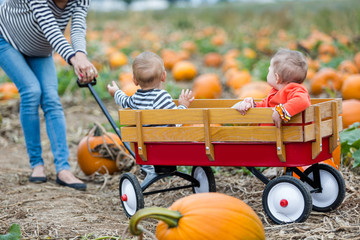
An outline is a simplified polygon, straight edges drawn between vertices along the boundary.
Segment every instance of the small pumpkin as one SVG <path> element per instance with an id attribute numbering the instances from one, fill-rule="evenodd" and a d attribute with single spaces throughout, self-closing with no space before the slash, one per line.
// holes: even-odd
<path id="1" fill-rule="evenodd" d="M 123 87 L 123 85 L 125 85 L 129 83 L 133 83 L 133 74 L 130 72 L 121 72 L 118 77 L 119 81 Z"/>
<path id="2" fill-rule="evenodd" d="M 248 83 L 234 93 L 236 94 L 238 98 L 243 98 L 248 97 L 259 98 L 261 99 L 266 97 L 270 91 L 271 89 L 270 85 L 266 82 L 262 81 L 256 81 Z"/>
<path id="3" fill-rule="evenodd" d="M 206 74 L 204 74 L 199 76 L 194 80 L 194 84 L 192 90 L 195 98 L 198 99 L 212 99 L 221 97 L 222 89 L 221 83 L 219 78 L 216 74 L 210 73 Z"/>
<path id="4" fill-rule="evenodd" d="M 314 75 L 310 82 L 310 88 L 312 93 L 315 94 L 321 94 L 324 88 L 329 88 L 335 90 L 340 90 L 342 85 L 342 81 L 340 77 L 336 71 L 334 69 L 330 68 L 324 68 L 318 72 Z"/>
<path id="5" fill-rule="evenodd" d="M 223 58 L 221 54 L 213 52 L 209 52 L 211 53 L 207 53 L 204 57 L 204 63 L 206 66 L 213 67 L 218 67 L 222 64 Z"/>
<path id="6" fill-rule="evenodd" d="M 191 54 L 195 53 L 197 50 L 197 44 L 196 46 L 195 42 L 188 40 L 189 41 L 185 41 L 181 44 L 181 48 L 186 51 L 190 53 Z"/>
<path id="7" fill-rule="evenodd" d="M 131 96 L 135 94 L 136 93 L 139 88 L 140 90 L 140 86 L 136 86 L 133 82 L 127 82 L 129 83 L 125 83 L 121 88 L 121 89 L 127 96 Z"/>
<path id="8" fill-rule="evenodd" d="M 19 95 L 18 91 L 14 83 L 10 82 L 5 82 L 0 84 L 0 100 L 6 100 L 14 98 L 17 98 Z"/>
<path id="9" fill-rule="evenodd" d="M 348 60 L 344 60 L 338 67 L 338 70 L 342 73 L 346 73 L 355 74 L 359 72 L 356 65 L 352 61 Z"/>
<path id="10" fill-rule="evenodd" d="M 197 72 L 197 70 L 194 64 L 189 61 L 180 61 L 175 64 L 172 70 L 172 74 L 175 80 L 178 81 L 187 81 L 191 80 L 196 76 Z"/>
<path id="11" fill-rule="evenodd" d="M 345 99 L 359 99 L 360 101 L 360 74 L 355 74 L 348 76 L 344 81 L 341 91 L 342 93 L 342 97 Z"/>
<path id="12" fill-rule="evenodd" d="M 109 58 L 109 63 L 111 68 L 115 68 L 123 66 L 127 64 L 128 63 L 128 59 L 126 55 L 124 53 L 120 52 L 115 52 L 111 54 Z"/>
<path id="13" fill-rule="evenodd" d="M 86 137 L 82 138 L 78 146 L 77 153 L 78 163 L 80 168 L 86 175 L 90 175 L 96 172 L 103 174 L 107 173 L 112 174 L 118 170 L 118 168 L 115 159 L 106 158 L 96 150 L 101 145 L 107 144 L 109 146 L 118 146 L 118 148 L 124 149 L 122 142 L 116 134 L 108 132 L 106 132 L 97 126 L 92 129 Z"/>
<path id="14" fill-rule="evenodd" d="M 249 72 L 245 70 L 241 71 L 238 71 L 231 76 L 226 82 L 226 85 L 233 89 L 239 89 L 245 85 L 251 82 L 251 76 Z"/>
<path id="15" fill-rule="evenodd" d="M 255 59 L 257 56 L 256 52 L 252 49 L 250 48 L 244 48 L 242 52 L 243 56 L 246 58 L 251 59 Z"/>
<path id="16" fill-rule="evenodd" d="M 135 235 L 142 235 L 141 227 L 137 226 L 140 220 L 147 218 L 153 218 L 161 220 L 158 224 L 156 230 L 156 237 L 160 240 L 197 240 L 201 239 L 214 240 L 222 239 L 231 240 L 245 239 L 249 240 L 254 239 L 266 239 L 262 222 L 252 208 L 239 199 L 220 193 L 198 193 L 182 198 L 173 203 L 169 209 L 161 208 L 157 207 L 141 209 L 131 218 L 129 226 L 131 233 Z"/>
<path id="17" fill-rule="evenodd" d="M 343 123 L 343 127 L 344 129 L 349 127 L 351 125 L 356 122 L 360 122 L 360 100 L 354 99 L 348 99 L 350 100 L 346 100 L 342 101 L 342 113 L 340 114 L 342 117 Z"/>

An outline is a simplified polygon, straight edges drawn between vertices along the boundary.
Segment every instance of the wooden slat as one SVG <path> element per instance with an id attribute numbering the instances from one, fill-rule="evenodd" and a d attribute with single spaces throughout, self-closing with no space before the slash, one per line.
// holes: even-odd
<path id="1" fill-rule="evenodd" d="M 229 108 L 214 108 L 209 110 L 211 124 L 251 124 L 257 123 L 258 124 L 273 124 L 272 116 L 273 110 L 270 108 L 258 108 L 250 109 L 245 115 L 241 115 L 237 110 Z M 142 121 L 144 125 L 156 125 L 179 124 L 203 124 L 203 109 L 185 109 L 181 110 L 173 109 L 160 109 L 158 110 L 142 110 Z M 136 112 L 140 110 L 119 110 L 120 125 L 136 125 Z M 301 114 L 294 116 L 289 123 L 301 123 Z"/>
<path id="2" fill-rule="evenodd" d="M 280 128 L 276 128 L 276 140 L 277 154 L 281 162 L 286 162 L 285 145 L 284 147 L 283 138 L 283 127 L 281 126 Z"/>
<path id="3" fill-rule="evenodd" d="M 212 143 L 211 142 L 211 135 L 210 120 L 210 116 L 208 108 L 203 110 L 204 122 L 204 128 L 205 142 L 205 146 L 206 154 L 208 158 L 210 161 L 214 161 L 215 160 L 214 153 L 214 147 Z"/>
<path id="4" fill-rule="evenodd" d="M 147 154 L 146 147 L 144 143 L 143 131 L 142 122 L 142 112 L 140 111 L 136 111 L 136 131 L 138 147 L 138 153 L 141 158 L 143 161 L 147 161 Z"/>
<path id="5" fill-rule="evenodd" d="M 326 101 L 320 102 L 307 108 L 304 112 L 305 116 L 305 123 L 312 122 L 314 121 L 314 110 L 316 106 L 320 106 L 321 112 L 321 119 L 329 118 L 332 117 L 332 104 L 333 102 L 337 102 L 338 104 L 338 113 L 340 113 L 342 112 L 342 108 L 341 99 L 337 99 L 339 98 L 335 99 L 334 99 Z"/>
<path id="6" fill-rule="evenodd" d="M 338 112 L 338 102 L 334 101 L 332 103 L 332 132 L 333 134 L 330 139 L 330 145 L 329 150 L 331 154 L 339 144 L 339 135 L 338 124 L 339 126 L 338 117 L 339 113 Z"/>
<path id="7" fill-rule="evenodd" d="M 332 119 L 328 119 L 321 122 L 321 138 L 329 136 L 333 134 L 332 125 L 333 127 L 333 121 Z M 304 126 L 304 142 L 311 141 L 315 140 L 315 124 L 314 123 Z M 340 116 L 338 116 L 338 130 L 339 132 L 342 131 L 342 117 Z"/>
<path id="8" fill-rule="evenodd" d="M 190 104 L 189 108 L 231 108 L 233 105 L 242 100 L 243 99 L 196 99 Z M 175 104 L 178 105 L 178 100 L 174 100 Z"/>
<path id="9" fill-rule="evenodd" d="M 315 137 L 315 142 L 312 143 L 312 159 L 315 159 L 321 151 L 322 150 L 322 146 L 321 129 L 321 110 L 319 105 L 315 105 L 317 106 L 314 106 L 314 113 Z"/>
<path id="10" fill-rule="evenodd" d="M 235 141 L 244 142 L 276 142 L 276 126 L 223 126 L 219 127 L 210 127 L 212 143 L 221 141 L 226 142 L 231 142 Z M 204 127 L 145 127 L 142 129 L 143 133 L 143 142 L 149 142 L 205 142 Z M 283 142 L 303 142 L 302 126 L 284 126 L 283 135 Z M 121 128 L 123 140 L 127 142 L 136 142 L 137 138 L 136 127 L 123 127 Z"/>

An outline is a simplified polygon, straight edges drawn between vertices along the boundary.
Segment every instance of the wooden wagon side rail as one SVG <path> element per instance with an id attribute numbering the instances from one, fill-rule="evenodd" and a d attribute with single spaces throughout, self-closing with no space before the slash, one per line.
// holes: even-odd
<path id="1" fill-rule="evenodd" d="M 286 161 L 284 142 L 312 142 L 312 158 L 315 159 L 322 150 L 322 138 L 331 136 L 329 151 L 333 151 L 339 142 L 339 133 L 342 129 L 342 119 L 338 116 L 341 111 L 341 99 L 327 99 L 327 101 L 323 100 L 318 100 L 302 113 L 292 117 L 291 121 L 280 128 L 273 126 L 272 116 L 273 110 L 270 108 L 258 108 L 250 109 L 246 115 L 242 115 L 234 109 L 228 108 L 193 108 L 182 110 L 167 110 L 163 109 L 157 110 L 120 110 L 119 113 L 120 124 L 125 126 L 121 128 L 123 140 L 129 142 L 137 142 L 139 156 L 146 162 L 146 142 L 203 142 L 205 145 L 206 155 L 210 161 L 214 161 L 214 149 L 213 142 L 272 142 L 276 143 L 278 157 L 282 161 Z M 217 106 L 222 106 L 234 102 L 223 100 L 218 100 Z M 147 127 L 142 127 L 145 125 L 167 125 L 168 126 Z M 176 124 L 181 124 L 181 127 L 167 127 Z"/>

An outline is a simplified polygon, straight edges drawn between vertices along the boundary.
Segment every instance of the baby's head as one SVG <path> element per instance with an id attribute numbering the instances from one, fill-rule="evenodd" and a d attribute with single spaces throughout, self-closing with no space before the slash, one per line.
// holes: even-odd
<path id="1" fill-rule="evenodd" d="M 288 83 L 293 82 L 301 84 L 305 80 L 307 73 L 308 66 L 307 61 L 305 57 L 301 52 L 287 49 L 281 49 L 272 57 L 270 66 L 272 67 L 274 73 L 280 77 L 280 83 Z"/>
<path id="2" fill-rule="evenodd" d="M 143 52 L 136 57 L 132 65 L 133 70 L 133 74 L 135 82 L 139 84 L 142 89 L 147 88 L 159 88 L 161 81 L 164 81 L 166 77 L 166 73 L 164 65 L 162 58 L 154 53 L 150 52 Z"/>

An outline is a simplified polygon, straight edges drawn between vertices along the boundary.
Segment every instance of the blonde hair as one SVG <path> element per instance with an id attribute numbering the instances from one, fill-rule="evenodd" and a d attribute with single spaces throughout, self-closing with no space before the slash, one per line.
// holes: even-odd
<path id="1" fill-rule="evenodd" d="M 292 82 L 301 83 L 305 80 L 307 73 L 308 66 L 307 61 L 305 57 L 301 52 L 287 49 L 279 49 L 277 53 L 272 57 L 271 62 L 275 73 L 279 74 L 283 82 L 288 82 L 286 83 Z"/>
<path id="2" fill-rule="evenodd" d="M 165 70 L 164 64 L 162 58 L 152 52 L 143 52 L 136 57 L 132 65 L 134 77 L 141 87 L 146 87 L 146 86 L 151 84 L 155 81 L 159 81 L 160 83 L 162 75 Z"/>

